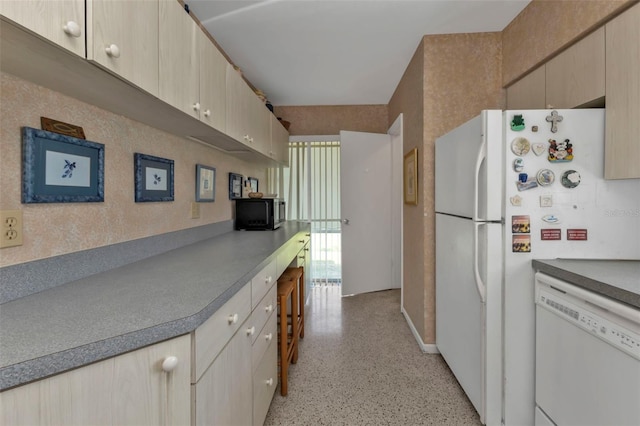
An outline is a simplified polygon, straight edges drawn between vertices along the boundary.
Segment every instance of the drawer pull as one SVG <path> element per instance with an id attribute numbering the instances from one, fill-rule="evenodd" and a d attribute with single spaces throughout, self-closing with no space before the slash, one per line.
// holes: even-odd
<path id="1" fill-rule="evenodd" d="M 118 46 L 114 44 L 112 44 L 105 48 L 105 50 L 108 56 L 115 58 L 121 57 L 120 56 L 120 51 Z"/>
<path id="2" fill-rule="evenodd" d="M 265 384 L 268 386 L 272 386 L 274 381 L 273 382 L 273 378 L 269 378 L 268 380 L 265 380 Z"/>
<path id="3" fill-rule="evenodd" d="M 268 313 L 274 312 L 273 311 L 273 304 L 269 304 L 269 305 L 265 307 L 265 311 Z"/>
<path id="4" fill-rule="evenodd" d="M 239 317 L 237 313 L 233 314 L 228 316 L 228 322 L 231 326 L 231 324 L 236 324 L 238 321 Z"/>
<path id="5" fill-rule="evenodd" d="M 68 35 L 77 38 L 81 36 L 81 31 L 80 27 L 76 22 L 72 21 L 68 21 L 63 27 L 63 31 Z"/>
<path id="6" fill-rule="evenodd" d="M 163 371 L 168 373 L 174 370 L 178 364 L 178 358 L 175 356 L 170 356 L 166 358 L 165 358 L 163 362 L 162 363 L 162 369 Z"/>
<path id="7" fill-rule="evenodd" d="M 265 335 L 266 342 L 267 341 L 271 341 L 273 337 L 273 334 L 271 333 L 269 333 Z"/>
<path id="8" fill-rule="evenodd" d="M 271 284 L 273 280 L 272 276 L 267 276 L 269 277 L 265 277 L 265 284 Z"/>
<path id="9" fill-rule="evenodd" d="M 253 326 L 251 327 L 246 329 L 246 334 L 249 336 L 253 336 L 255 333 L 255 326 Z"/>
<path id="10" fill-rule="evenodd" d="M 297 242 L 302 243 L 306 242 L 304 241 L 306 240 L 300 240 Z"/>
<path id="11" fill-rule="evenodd" d="M 192 107 L 194 111 L 199 111 L 201 108 L 201 106 L 199 102 L 197 102 L 193 104 Z"/>

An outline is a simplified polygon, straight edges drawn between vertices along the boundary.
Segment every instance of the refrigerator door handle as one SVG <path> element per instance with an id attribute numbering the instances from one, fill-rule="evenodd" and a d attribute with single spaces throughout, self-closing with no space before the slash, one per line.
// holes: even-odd
<path id="1" fill-rule="evenodd" d="M 486 286 L 481 277 L 479 267 L 479 227 L 487 224 L 486 223 L 474 222 L 473 243 L 473 266 L 476 286 L 483 306 L 486 302 Z"/>
<path id="2" fill-rule="evenodd" d="M 480 170 L 481 166 L 487 155 L 487 151 L 486 140 L 483 135 L 483 140 L 481 145 L 478 151 L 476 161 L 474 173 L 474 204 L 473 221 L 484 220 L 479 218 L 479 201 L 480 179 Z"/>

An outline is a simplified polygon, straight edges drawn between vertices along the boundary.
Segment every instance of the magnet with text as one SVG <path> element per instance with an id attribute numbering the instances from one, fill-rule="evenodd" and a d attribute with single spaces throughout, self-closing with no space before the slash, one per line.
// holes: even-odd
<path id="1" fill-rule="evenodd" d="M 587 229 L 567 229 L 567 240 L 574 241 L 587 241 L 588 239 L 588 235 Z"/>
<path id="2" fill-rule="evenodd" d="M 531 252 L 531 240 L 530 235 L 512 235 L 512 251 L 515 253 L 527 253 Z"/>
<path id="3" fill-rule="evenodd" d="M 561 229 L 541 229 L 541 240 L 544 241 L 561 240 Z"/>
<path id="4" fill-rule="evenodd" d="M 554 139 L 549 139 L 549 150 L 548 160 L 553 163 L 560 162 L 569 162 L 573 160 L 573 146 L 568 138 L 562 142 L 558 142 Z"/>
<path id="5" fill-rule="evenodd" d="M 561 183 L 563 187 L 570 189 L 577 187 L 580 184 L 581 180 L 580 174 L 574 170 L 568 170 L 563 173 L 561 179 Z"/>
<path id="6" fill-rule="evenodd" d="M 516 137 L 511 143 L 511 149 L 514 154 L 518 156 L 523 156 L 527 154 L 530 150 L 531 146 L 530 142 L 526 138 L 520 137 Z"/>
<path id="7" fill-rule="evenodd" d="M 521 172 L 524 168 L 524 162 L 523 158 L 519 157 L 517 157 L 513 162 L 513 170 L 516 172 Z"/>
<path id="8" fill-rule="evenodd" d="M 515 115 L 514 115 L 512 120 L 510 124 L 511 124 L 511 129 L 514 131 L 521 131 L 525 129 L 525 121 L 523 117 L 523 115 L 519 114 Z"/>
<path id="9" fill-rule="evenodd" d="M 563 117 L 559 115 L 557 111 L 553 110 L 550 115 L 546 117 L 546 121 L 551 123 L 551 131 L 552 133 L 556 133 L 558 129 L 557 124 L 563 120 Z"/>
<path id="10" fill-rule="evenodd" d="M 560 219 L 556 216 L 552 214 L 549 214 L 544 216 L 543 215 L 542 220 L 545 222 L 551 224 L 558 224 L 560 223 Z"/>
<path id="11" fill-rule="evenodd" d="M 513 215 L 512 218 L 512 233 L 517 234 L 526 234 L 530 233 L 530 215 Z"/>

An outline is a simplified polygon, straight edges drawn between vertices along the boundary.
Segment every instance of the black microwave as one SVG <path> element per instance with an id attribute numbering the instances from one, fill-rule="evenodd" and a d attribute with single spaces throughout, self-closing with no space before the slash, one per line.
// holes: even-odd
<path id="1" fill-rule="evenodd" d="M 244 198 L 235 200 L 235 230 L 273 230 L 279 228 L 285 220 L 285 204 L 284 200 L 276 198 Z"/>

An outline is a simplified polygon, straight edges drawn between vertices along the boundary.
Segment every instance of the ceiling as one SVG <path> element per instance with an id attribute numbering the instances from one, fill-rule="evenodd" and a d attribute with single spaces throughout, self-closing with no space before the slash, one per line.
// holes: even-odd
<path id="1" fill-rule="evenodd" d="M 463 33 L 501 31 L 531 0 L 245 0 L 185 0 L 191 12 L 207 29 L 235 65 L 239 66 L 247 80 L 264 92 L 274 105 L 336 105 L 387 104 L 423 36 L 431 34 Z"/>

